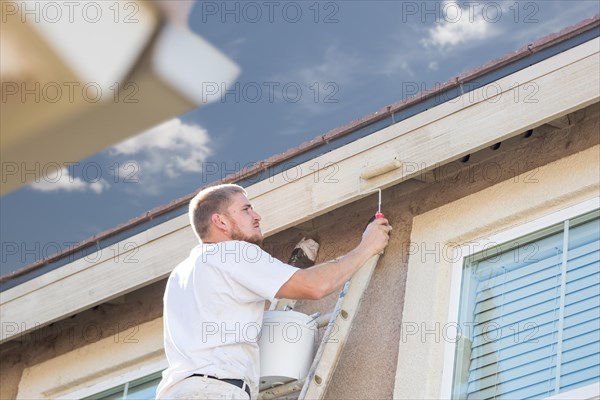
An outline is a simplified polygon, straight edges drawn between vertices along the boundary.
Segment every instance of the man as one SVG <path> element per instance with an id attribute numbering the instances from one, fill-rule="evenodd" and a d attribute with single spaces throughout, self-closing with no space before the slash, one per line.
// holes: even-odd
<path id="1" fill-rule="evenodd" d="M 253 327 L 260 329 L 266 299 L 319 299 L 338 289 L 372 256 L 381 253 L 387 245 L 391 228 L 386 219 L 378 219 L 369 224 L 356 248 L 338 260 L 317 265 L 307 269 L 298 269 L 275 259 L 259 248 L 263 238 L 260 226 L 261 218 L 253 209 L 243 188 L 237 185 L 227 184 L 208 188 L 201 191 L 191 200 L 189 210 L 190 222 L 201 244 L 192 249 L 190 256 L 175 268 L 169 278 L 164 297 L 164 317 L 165 351 L 169 364 L 157 389 L 157 399 L 256 399 L 258 395 L 259 363 L 257 336 L 247 333 Z"/>

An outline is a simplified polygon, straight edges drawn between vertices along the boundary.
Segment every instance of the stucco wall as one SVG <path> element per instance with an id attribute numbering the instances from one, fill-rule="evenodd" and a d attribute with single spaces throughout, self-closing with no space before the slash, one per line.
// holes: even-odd
<path id="1" fill-rule="evenodd" d="M 414 217 L 503 182 L 508 182 L 526 174 L 534 181 L 539 167 L 599 144 L 598 104 L 572 114 L 573 126 L 560 130 L 545 126 L 535 130 L 529 138 L 520 137 L 516 147 L 507 152 L 501 146 L 481 163 L 469 162 L 454 165 L 463 169 L 439 167 L 437 177 L 403 183 L 383 191 L 383 211 L 394 227 L 389 247 L 379 263 L 358 315 L 327 395 L 331 399 L 387 399 L 394 397 L 394 386 L 402 384 L 406 386 L 425 384 L 411 378 L 396 377 L 396 369 L 399 362 L 408 363 L 416 370 L 427 367 L 418 356 L 408 359 L 400 340 L 409 258 L 412 222 Z M 126 295 L 122 300 L 99 306 L 25 336 L 20 340 L 2 344 L 0 367 L 0 399 L 15 398 L 24 369 L 36 365 L 103 339 L 114 337 L 116 327 L 124 327 L 129 323 L 140 324 L 159 318 L 162 312 L 162 296 L 165 282 L 161 281 Z M 268 238 L 265 245 L 280 258 L 286 260 L 294 243 L 304 235 L 316 236 L 321 244 L 320 261 L 344 254 L 358 243 L 366 222 L 376 209 L 376 194 L 367 198 L 337 209 L 300 226 Z M 308 313 L 331 310 L 338 296 L 333 295 L 319 302 L 300 302 L 296 309 Z M 518 187 L 504 184 L 505 191 Z M 497 192 L 494 196 L 503 196 L 506 192 Z M 53 371 L 59 380 L 61 371 Z M 429 391 L 414 392 L 431 395 Z M 335 183 L 331 183 L 331 190 L 335 190 Z M 577 178 L 577 171 L 573 171 L 573 177 Z M 435 304 L 434 308 L 447 305 Z"/>

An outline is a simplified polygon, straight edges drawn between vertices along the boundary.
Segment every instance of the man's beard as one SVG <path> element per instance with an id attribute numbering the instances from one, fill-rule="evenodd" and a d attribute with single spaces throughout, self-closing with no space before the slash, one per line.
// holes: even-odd
<path id="1" fill-rule="evenodd" d="M 250 235 L 246 235 L 241 232 L 237 224 L 232 220 L 232 233 L 231 235 L 233 240 L 243 241 L 258 245 L 262 247 L 263 239 L 262 235 L 258 234 Z"/>

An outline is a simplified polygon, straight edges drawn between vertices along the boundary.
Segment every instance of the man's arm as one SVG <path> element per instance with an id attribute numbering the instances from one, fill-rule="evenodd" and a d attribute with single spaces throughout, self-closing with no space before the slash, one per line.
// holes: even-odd
<path id="1" fill-rule="evenodd" d="M 291 299 L 309 299 L 318 300 L 340 288 L 353 274 L 373 256 L 382 252 L 389 242 L 389 232 L 392 228 L 388 224 L 387 218 L 380 218 L 370 223 L 363 234 L 360 244 L 354 249 L 339 259 L 319 264 L 307 269 L 302 269 L 295 272 L 289 280 L 280 288 L 275 297 Z"/>

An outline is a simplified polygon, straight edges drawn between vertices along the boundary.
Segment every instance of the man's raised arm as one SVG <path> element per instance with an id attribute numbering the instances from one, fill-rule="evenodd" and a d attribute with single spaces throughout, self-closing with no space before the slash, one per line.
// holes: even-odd
<path id="1" fill-rule="evenodd" d="M 300 299 L 307 299 L 318 300 L 340 288 L 353 274 L 373 256 L 381 253 L 387 245 L 389 240 L 389 233 L 392 228 L 384 217 L 370 223 L 363 234 L 360 244 L 354 249 L 340 258 L 313 266 L 309 268 L 299 270 L 280 288 L 275 298 Z"/>

